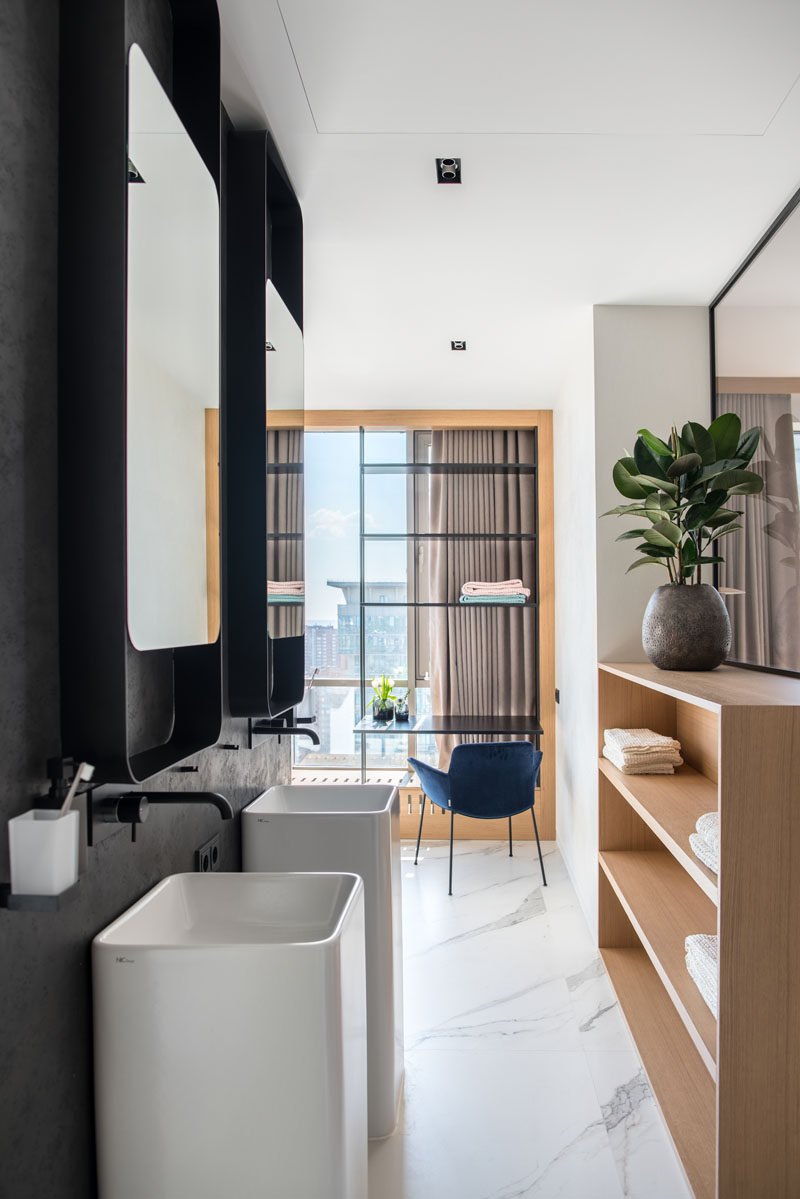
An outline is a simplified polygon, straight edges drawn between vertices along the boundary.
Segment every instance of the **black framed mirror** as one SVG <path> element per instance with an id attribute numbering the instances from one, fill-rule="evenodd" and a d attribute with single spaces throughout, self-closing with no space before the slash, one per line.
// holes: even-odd
<path id="1" fill-rule="evenodd" d="M 232 715 L 269 718 L 281 715 L 300 703 L 304 689 L 303 387 L 302 306 L 302 219 L 299 205 L 272 137 L 264 131 L 229 134 L 227 149 L 227 216 L 226 225 L 227 297 L 226 365 L 227 414 L 225 424 L 227 538 L 225 628 L 228 703 Z"/>
<path id="2" fill-rule="evenodd" d="M 147 41 L 151 31 L 138 6 L 119 0 L 75 0 L 60 13 L 59 277 L 59 587 L 62 753 L 94 762 L 96 782 L 140 781 L 217 742 L 222 720 L 221 643 L 210 615 L 207 563 L 213 560 L 218 528 L 195 557 L 199 615 L 191 630 L 159 629 L 138 617 L 147 612 L 151 592 L 161 594 L 147 564 L 152 542 L 169 529 L 173 547 L 186 517 L 163 456 L 161 431 L 130 393 L 131 375 L 150 370 L 143 393 L 163 397 L 170 368 L 151 354 L 140 320 L 134 348 L 129 341 L 129 298 L 143 282 L 145 295 L 153 279 L 140 272 L 142 245 L 128 217 L 171 186 L 170 158 L 191 163 L 188 189 L 201 188 L 204 214 L 212 223 L 202 242 L 184 246 L 185 258 L 202 257 L 213 297 L 202 318 L 206 338 L 219 348 L 219 286 L 214 284 L 214 265 L 219 270 L 219 18 L 214 0 L 171 0 L 169 38 Z M 218 453 L 205 454 L 206 407 L 218 425 L 219 375 L 212 356 L 210 393 L 188 397 L 176 386 L 193 411 L 191 426 L 201 449 L 194 465 L 193 520 L 206 537 L 206 498 L 218 485 Z M 160 508 L 134 516 L 137 492 L 159 457 L 159 484 L 168 486 Z M 160 341 L 194 345 L 197 326 L 184 327 L 186 304 L 172 305 L 168 317 L 179 332 Z M 167 243 L 198 232 L 196 221 L 173 209 L 173 227 L 158 236 Z M 166 138 L 180 151 L 155 168 Z M 128 148 L 136 142 L 143 168 L 138 181 Z M 164 595 L 171 604 L 176 575 L 168 571 Z M 188 460 L 187 442 L 178 428 L 179 452 Z"/>
<path id="3" fill-rule="evenodd" d="M 740 416 L 743 429 L 759 425 L 763 435 L 752 466 L 765 480 L 763 493 L 747 498 L 747 516 L 742 531 L 724 543 L 725 562 L 717 567 L 717 584 L 729 610 L 733 636 L 730 660 L 736 664 L 800 676 L 800 320 L 800 194 L 798 190 L 711 305 L 713 413 L 733 412 Z"/>

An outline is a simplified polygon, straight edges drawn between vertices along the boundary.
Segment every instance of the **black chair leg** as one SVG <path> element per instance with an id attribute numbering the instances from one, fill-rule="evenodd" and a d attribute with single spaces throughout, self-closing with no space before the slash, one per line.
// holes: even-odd
<path id="1" fill-rule="evenodd" d="M 509 857 L 513 857 L 512 831 L 512 821 L 511 817 L 508 818 L 509 828 Z"/>
<path id="2" fill-rule="evenodd" d="M 537 824 L 533 806 L 531 806 L 531 810 L 535 834 L 540 865 L 542 875 L 543 885 L 547 887 L 547 884 L 540 843 Z"/>
<path id="3" fill-rule="evenodd" d="M 422 832 L 425 807 L 428 798 L 423 794 L 421 798 L 421 811 L 416 849 L 414 864 L 417 865 Z"/>
<path id="4" fill-rule="evenodd" d="M 450 846 L 449 873 L 449 889 L 448 894 L 452 897 L 452 884 L 453 862 L 453 828 L 454 814 L 451 810 Z"/>

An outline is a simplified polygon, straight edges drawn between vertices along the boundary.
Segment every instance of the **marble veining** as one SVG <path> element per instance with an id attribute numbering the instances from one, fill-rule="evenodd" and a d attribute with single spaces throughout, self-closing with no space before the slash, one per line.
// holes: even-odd
<path id="1" fill-rule="evenodd" d="M 370 1199 L 688 1199 L 690 1193 L 600 957 L 585 924 L 560 856 L 553 844 L 546 845 L 548 888 L 541 887 L 534 844 L 518 843 L 512 859 L 502 843 L 461 842 L 456 845 L 453 898 L 446 895 L 448 844 L 427 843 L 418 867 L 413 867 L 413 846 L 403 847 L 406 1041 L 406 1085 L 400 1121 L 393 1136 L 370 1144 Z"/>

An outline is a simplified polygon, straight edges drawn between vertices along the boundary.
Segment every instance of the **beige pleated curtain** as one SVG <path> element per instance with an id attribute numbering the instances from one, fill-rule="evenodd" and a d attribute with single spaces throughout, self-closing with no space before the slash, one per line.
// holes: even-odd
<path id="1" fill-rule="evenodd" d="M 725 596 L 731 619 L 733 639 L 730 657 L 738 661 L 800 672 L 800 522 L 791 396 L 783 394 L 720 394 L 717 398 L 718 412 L 734 412 L 741 417 L 743 429 L 760 425 L 763 435 L 752 466 L 766 480 L 763 493 L 730 502 L 730 506 L 744 510 L 743 529 L 719 541 L 719 550 L 726 560 L 719 568 L 719 586 L 743 593 Z"/>
<path id="2" fill-rule="evenodd" d="M 290 473 L 267 471 L 267 578 L 272 581 L 302 580 L 304 576 L 304 553 L 302 537 L 292 540 L 276 539 L 275 534 L 297 534 L 303 531 L 303 475 L 301 471 Z M 299 428 L 267 429 L 267 460 L 269 464 L 300 465 L 303 460 L 303 430 Z M 304 628 L 304 605 L 268 605 L 268 628 L 271 638 L 301 636 Z"/>
<path id="3" fill-rule="evenodd" d="M 462 606 L 430 609 L 430 662 L 432 711 L 450 715 L 535 715 L 537 671 L 534 610 L 512 607 Z M 535 532 L 536 475 L 530 474 L 490 473 L 431 474 L 430 527 L 431 533 L 503 534 Z M 429 592 L 431 601 L 458 603 L 461 587 L 468 580 L 487 582 L 519 577 L 536 597 L 536 541 L 472 540 L 431 540 L 429 560 Z M 528 430 L 433 430 L 432 457 L 433 463 L 535 464 L 535 434 Z M 446 770 L 456 737 L 437 737 L 440 767 Z M 469 741 L 491 740 L 487 737 L 470 736 Z"/>

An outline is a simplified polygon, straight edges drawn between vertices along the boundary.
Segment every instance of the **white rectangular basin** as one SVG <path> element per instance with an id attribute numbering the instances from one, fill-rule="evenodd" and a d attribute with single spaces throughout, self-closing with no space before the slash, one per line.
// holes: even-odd
<path id="1" fill-rule="evenodd" d="M 95 1035 L 95 1081 L 99 1199 L 257 1199 L 367 1199 L 366 1017 L 363 884 L 350 873 L 217 874 L 174 875 L 164 880 L 93 940 L 92 950 Z"/>
<path id="2" fill-rule="evenodd" d="M 399 793 L 393 785 L 281 785 L 270 788 L 242 812 L 243 866 L 245 871 L 274 870 L 333 870 L 357 873 L 364 879 L 366 940 L 369 1136 L 375 1138 L 387 1136 L 395 1129 L 403 1077 L 402 940 L 401 875 L 399 823 Z"/>

